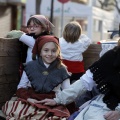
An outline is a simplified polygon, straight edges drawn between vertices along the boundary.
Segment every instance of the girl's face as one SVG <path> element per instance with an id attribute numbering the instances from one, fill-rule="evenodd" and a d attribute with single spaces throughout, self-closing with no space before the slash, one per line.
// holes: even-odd
<path id="1" fill-rule="evenodd" d="M 40 56 L 42 57 L 43 62 L 47 63 L 45 64 L 50 64 L 51 63 L 58 57 L 59 51 L 57 45 L 53 42 L 48 42 L 44 44 L 41 50 Z"/>
<path id="2" fill-rule="evenodd" d="M 29 26 L 28 24 L 28 33 L 35 33 L 35 35 L 39 35 L 40 33 L 44 31 L 42 26 L 38 24 L 36 24 L 32 21 L 31 21 Z"/>

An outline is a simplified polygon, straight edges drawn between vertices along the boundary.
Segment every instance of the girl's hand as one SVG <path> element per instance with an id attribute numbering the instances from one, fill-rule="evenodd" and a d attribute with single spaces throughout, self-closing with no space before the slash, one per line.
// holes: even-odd
<path id="1" fill-rule="evenodd" d="M 57 105 L 56 101 L 53 99 L 46 99 L 39 101 L 35 101 L 35 103 L 40 103 L 44 105 L 54 106 Z"/>
<path id="2" fill-rule="evenodd" d="M 33 103 L 37 102 L 37 100 L 36 99 L 28 98 L 27 101 Z"/>
<path id="3" fill-rule="evenodd" d="M 119 120 L 120 116 L 120 112 L 118 111 L 110 111 L 108 112 L 104 115 L 104 118 L 107 120 Z"/>

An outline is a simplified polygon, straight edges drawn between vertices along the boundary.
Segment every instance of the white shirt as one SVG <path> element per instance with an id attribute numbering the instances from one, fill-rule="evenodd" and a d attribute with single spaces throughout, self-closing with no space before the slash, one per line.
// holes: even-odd
<path id="1" fill-rule="evenodd" d="M 84 75 L 78 80 L 72 84 L 71 84 L 69 88 L 63 90 L 56 94 L 56 98 L 53 99 L 57 102 L 55 103 L 61 104 L 65 104 L 63 105 L 69 104 L 69 103 L 74 101 L 77 97 L 83 94 L 88 90 L 89 91 L 91 91 L 93 87 L 94 86 L 96 85 L 94 80 L 93 79 L 93 75 L 90 71 L 89 68 Z"/>
<path id="2" fill-rule="evenodd" d="M 35 43 L 35 39 L 33 37 L 29 36 L 24 33 L 20 38 L 19 41 L 20 41 L 27 45 L 28 47 L 27 54 L 26 63 L 32 60 L 32 49 Z M 25 72 L 26 71 L 23 71 L 20 82 L 17 87 L 17 89 L 22 88 L 31 87 L 30 81 L 29 80 Z"/>
<path id="3" fill-rule="evenodd" d="M 32 37 L 25 34 L 24 34 L 20 37 L 19 41 L 20 41 L 27 45 L 28 46 L 27 55 L 26 62 L 28 62 L 32 60 L 32 50 L 35 43 L 35 39 Z"/>
<path id="4" fill-rule="evenodd" d="M 83 33 L 80 37 L 80 39 L 74 43 L 69 43 L 62 37 L 63 38 L 59 38 L 59 43 L 60 45 L 62 58 L 66 60 L 77 61 L 82 61 L 83 59 L 83 55 L 82 54 L 86 49 L 87 51 L 87 49 L 91 43 L 91 40 L 85 35 Z"/>

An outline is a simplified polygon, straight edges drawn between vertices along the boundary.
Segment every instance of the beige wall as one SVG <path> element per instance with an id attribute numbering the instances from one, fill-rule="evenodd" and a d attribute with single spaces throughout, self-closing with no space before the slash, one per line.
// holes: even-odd
<path id="1" fill-rule="evenodd" d="M 7 33 L 8 32 L 10 31 L 11 27 L 11 8 L 9 7 L 1 6 L 0 9 L 0 37 L 4 37 Z"/>

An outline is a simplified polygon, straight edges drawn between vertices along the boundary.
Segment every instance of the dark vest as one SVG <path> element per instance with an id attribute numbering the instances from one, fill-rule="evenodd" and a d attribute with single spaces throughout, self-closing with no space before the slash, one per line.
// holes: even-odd
<path id="1" fill-rule="evenodd" d="M 52 62 L 48 68 L 46 68 L 41 58 L 38 59 L 33 61 L 28 62 L 25 66 L 24 68 L 29 80 L 30 80 L 31 84 L 35 90 L 36 92 L 43 93 L 48 93 L 50 92 L 61 83 L 66 79 L 70 77 L 70 76 L 64 66 L 62 66 L 59 68 L 57 68 L 57 61 L 56 59 L 53 63 Z"/>
<path id="2" fill-rule="evenodd" d="M 99 92 L 105 95 L 103 99 L 103 102 L 107 104 L 107 107 L 113 110 L 114 110 L 116 106 L 117 106 L 119 102 L 120 104 L 120 47 L 115 47 L 114 49 L 110 50 L 104 54 L 101 58 L 89 67 L 90 70 L 93 74 L 93 78 L 96 83 L 97 83 L 97 87 L 99 90 Z"/>

